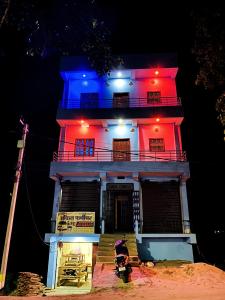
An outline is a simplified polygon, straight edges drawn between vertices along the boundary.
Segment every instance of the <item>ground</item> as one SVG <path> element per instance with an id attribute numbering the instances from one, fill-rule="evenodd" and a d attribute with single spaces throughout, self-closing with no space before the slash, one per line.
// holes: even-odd
<path id="1" fill-rule="evenodd" d="M 127 299 L 137 300 L 141 299 L 156 300 L 215 300 L 225 300 L 225 272 L 211 265 L 203 263 L 195 263 L 191 264 L 187 264 L 176 267 L 165 266 L 159 267 L 148 267 L 144 266 L 140 267 L 141 272 L 134 268 L 131 282 L 127 284 L 114 280 L 111 287 L 106 284 L 105 278 L 112 276 L 110 268 L 104 268 L 104 275 L 98 284 L 93 284 L 93 289 L 91 293 L 83 295 L 76 295 L 46 296 L 47 300 L 106 300 L 118 300 L 124 297 Z M 0 300 L 21 300 L 33 300 L 40 296 L 32 297 L 27 297 L 1 296 Z"/>

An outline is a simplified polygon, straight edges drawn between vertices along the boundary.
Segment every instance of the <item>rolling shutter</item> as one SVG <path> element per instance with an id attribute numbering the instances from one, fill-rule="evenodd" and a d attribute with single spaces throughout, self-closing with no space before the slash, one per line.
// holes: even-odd
<path id="1" fill-rule="evenodd" d="M 86 211 L 95 212 L 95 228 L 96 232 L 99 231 L 99 220 L 100 198 L 100 186 L 99 182 L 62 182 L 62 199 L 60 205 L 59 211 L 61 212 Z"/>
<path id="2" fill-rule="evenodd" d="M 181 210 L 179 190 L 179 183 L 175 181 L 168 182 L 143 182 L 142 185 L 143 212 L 143 233 L 182 233 L 182 225 Z"/>

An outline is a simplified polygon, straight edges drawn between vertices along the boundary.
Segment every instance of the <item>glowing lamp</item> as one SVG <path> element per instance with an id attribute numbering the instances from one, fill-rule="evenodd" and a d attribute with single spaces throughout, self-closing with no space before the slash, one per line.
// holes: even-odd
<path id="1" fill-rule="evenodd" d="M 156 122 L 159 122 L 160 120 L 160 118 L 156 118 Z"/>
<path id="2" fill-rule="evenodd" d="M 123 123 L 123 119 L 120 118 L 118 121 L 118 122 L 121 126 Z"/>
<path id="3" fill-rule="evenodd" d="M 80 123 L 83 124 L 84 122 L 84 120 L 81 120 Z"/>
<path id="4" fill-rule="evenodd" d="M 86 74 L 83 74 L 82 77 L 85 78 L 86 76 Z"/>
<path id="5" fill-rule="evenodd" d="M 124 79 L 115 79 L 114 84 L 116 88 L 120 88 L 124 87 L 124 86 L 126 82 Z"/>
<path id="6" fill-rule="evenodd" d="M 121 72 L 117 72 L 117 77 L 121 77 L 122 75 L 122 73 Z"/>
<path id="7" fill-rule="evenodd" d="M 89 124 L 85 123 L 84 123 L 80 126 L 83 128 L 89 128 Z"/>
<path id="8" fill-rule="evenodd" d="M 157 70 L 155 70 L 154 74 L 157 75 L 159 75 L 159 71 Z"/>

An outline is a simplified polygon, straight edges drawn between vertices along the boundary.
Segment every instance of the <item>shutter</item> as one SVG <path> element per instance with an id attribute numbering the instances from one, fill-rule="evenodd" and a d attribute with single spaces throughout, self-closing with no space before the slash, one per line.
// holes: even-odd
<path id="1" fill-rule="evenodd" d="M 174 181 L 170 182 L 161 182 L 163 183 L 155 182 L 143 182 L 142 185 L 143 212 L 143 233 L 182 233 L 182 227 L 181 208 L 179 190 L 179 183 Z"/>
<path id="2" fill-rule="evenodd" d="M 95 212 L 95 230 L 99 231 L 99 218 L 100 196 L 100 186 L 99 182 L 62 182 L 62 199 L 60 205 L 59 211 L 62 212 L 85 211 Z"/>

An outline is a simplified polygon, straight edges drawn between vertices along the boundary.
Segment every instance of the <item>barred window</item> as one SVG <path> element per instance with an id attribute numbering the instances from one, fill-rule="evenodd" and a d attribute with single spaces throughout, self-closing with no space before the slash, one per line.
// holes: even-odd
<path id="1" fill-rule="evenodd" d="M 75 156 L 94 156 L 94 144 L 95 140 L 93 139 L 76 139 L 75 142 Z"/>
<path id="2" fill-rule="evenodd" d="M 165 147 L 164 140 L 163 138 L 150 138 L 149 141 L 149 148 L 151 152 L 161 152 L 165 151 Z"/>
<path id="3" fill-rule="evenodd" d="M 159 91 L 148 91 L 147 94 L 147 102 L 148 104 L 152 104 L 156 103 L 156 104 L 161 102 L 161 92 Z"/>

